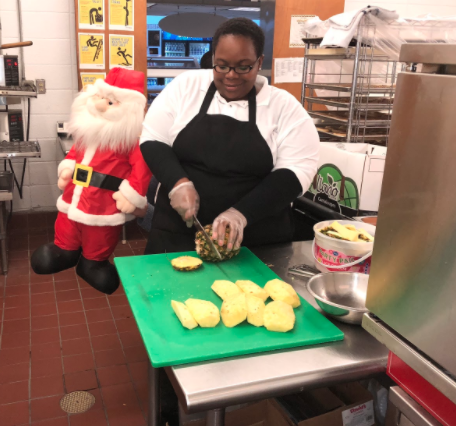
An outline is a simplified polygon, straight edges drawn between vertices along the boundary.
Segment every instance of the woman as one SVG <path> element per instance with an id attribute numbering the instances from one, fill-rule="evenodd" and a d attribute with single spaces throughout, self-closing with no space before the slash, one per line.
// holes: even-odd
<path id="1" fill-rule="evenodd" d="M 194 250 L 193 214 L 203 225 L 213 223 L 213 239 L 222 244 L 226 227 L 231 228 L 228 249 L 242 245 L 250 246 L 291 241 L 293 232 L 293 225 L 290 204 L 309 187 L 317 168 L 319 138 L 313 122 L 297 100 L 287 92 L 268 85 L 267 78 L 257 75 L 263 62 L 264 34 L 254 22 L 245 18 L 237 18 L 226 21 L 218 28 L 213 38 L 213 70 L 189 71 L 174 79 L 155 100 L 146 116 L 141 137 L 141 150 L 148 165 L 161 184 L 158 194 L 146 254 Z"/>

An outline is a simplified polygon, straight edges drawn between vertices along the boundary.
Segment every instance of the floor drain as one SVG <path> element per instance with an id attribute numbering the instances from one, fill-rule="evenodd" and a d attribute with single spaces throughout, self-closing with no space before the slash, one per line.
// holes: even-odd
<path id="1" fill-rule="evenodd" d="M 87 412 L 95 403 L 95 397 L 91 393 L 83 391 L 76 391 L 68 394 L 63 397 L 60 401 L 60 407 L 64 412 L 73 414 Z"/>

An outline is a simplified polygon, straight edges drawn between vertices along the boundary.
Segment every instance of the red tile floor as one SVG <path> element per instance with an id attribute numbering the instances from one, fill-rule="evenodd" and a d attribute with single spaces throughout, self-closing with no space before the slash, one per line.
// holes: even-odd
<path id="1" fill-rule="evenodd" d="M 147 355 L 127 300 L 122 288 L 109 297 L 94 290 L 71 270 L 48 276 L 35 275 L 30 269 L 29 258 L 34 249 L 40 245 L 53 240 L 55 213 L 40 213 L 36 214 L 14 214 L 9 226 L 9 271 L 7 276 L 0 275 L 0 332 L 0 426 L 32 425 L 37 426 L 146 426 L 147 400 Z M 68 415 L 60 409 L 59 402 L 64 394 L 76 390 L 87 390 L 95 396 L 97 402 L 87 413 Z M 142 253 L 146 243 L 145 234 L 134 224 L 128 226 L 128 241 L 126 245 L 118 244 L 114 256 L 128 256 Z"/>

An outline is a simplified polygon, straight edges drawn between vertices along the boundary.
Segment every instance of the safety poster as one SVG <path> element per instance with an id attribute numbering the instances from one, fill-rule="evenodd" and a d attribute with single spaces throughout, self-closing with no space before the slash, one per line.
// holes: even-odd
<path id="1" fill-rule="evenodd" d="M 118 35 L 112 35 L 112 33 L 109 37 L 110 59 L 109 68 L 119 67 L 129 69 L 134 69 L 134 36 Z"/>
<path id="2" fill-rule="evenodd" d="M 134 31 L 134 0 L 109 0 L 109 30 L 121 30 Z"/>
<path id="3" fill-rule="evenodd" d="M 78 0 L 78 5 L 79 29 L 105 29 L 104 18 L 104 0 Z"/>
<path id="4" fill-rule="evenodd" d="M 79 43 L 79 57 L 80 69 L 105 69 L 104 40 L 104 34 L 96 34 L 78 33 Z"/>

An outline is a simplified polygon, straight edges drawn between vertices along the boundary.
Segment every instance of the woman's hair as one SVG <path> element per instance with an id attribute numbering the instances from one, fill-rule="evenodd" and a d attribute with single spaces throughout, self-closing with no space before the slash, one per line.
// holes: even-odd
<path id="1" fill-rule="evenodd" d="M 234 18 L 226 21 L 217 28 L 212 41 L 212 50 L 215 51 L 221 37 L 228 35 L 240 36 L 251 39 L 254 45 L 257 57 L 259 57 L 263 54 L 265 41 L 265 37 L 263 32 L 259 26 L 250 19 L 239 17 L 241 18 Z"/>
<path id="2" fill-rule="evenodd" d="M 210 50 L 207 52 L 201 57 L 200 64 L 201 69 L 211 69 L 213 68 L 212 57 L 213 55 L 212 50 Z"/>

